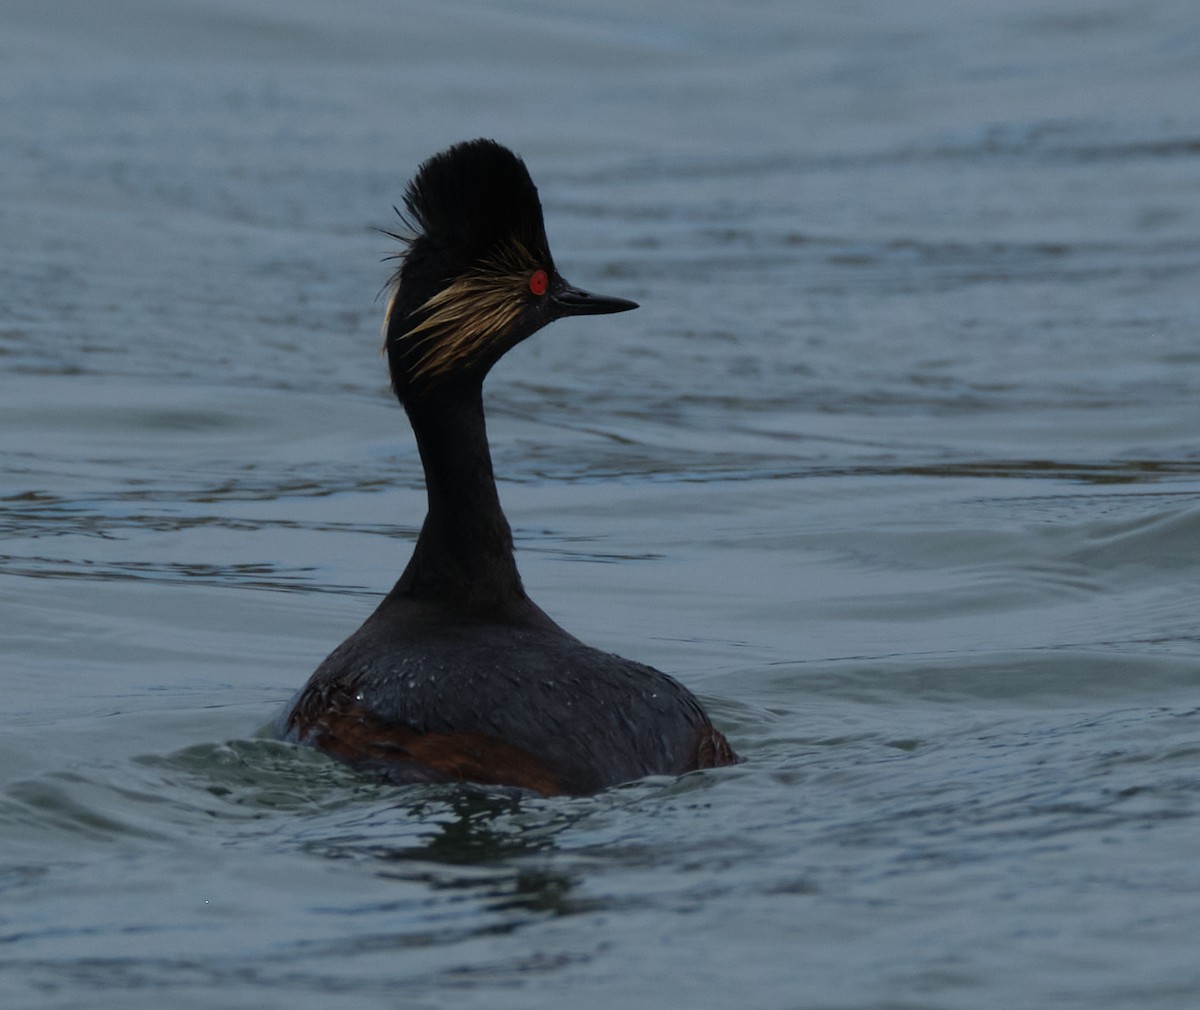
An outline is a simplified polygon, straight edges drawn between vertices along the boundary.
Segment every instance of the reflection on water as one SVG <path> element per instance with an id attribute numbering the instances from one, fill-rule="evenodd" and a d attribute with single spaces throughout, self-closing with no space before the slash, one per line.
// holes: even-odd
<path id="1" fill-rule="evenodd" d="M 633 1005 L 1190 1007 L 1197 988 L 1195 831 L 1200 507 L 1196 80 L 1200 51 L 1192 4 L 1170 0 L 1088 13 L 1060 3 L 694 6 L 684 13 L 618 2 L 589 14 L 549 2 L 508 9 L 467 2 L 420 13 L 367 1 L 325 9 L 252 0 L 236 19 L 200 3 L 56 6 L 12 0 L 1 17 L 7 48 L 0 211 L 10 240 L 0 263 L 0 620 L 6 722 L 0 745 L 0 1004 L 107 1007 L 328 1006 L 330 999 L 419 1006 Z M 548 230 L 566 275 L 643 305 L 614 321 L 566 320 L 512 352 L 489 379 L 488 412 L 497 470 L 530 595 L 583 640 L 673 671 L 698 691 L 747 763 L 568 801 L 438 786 L 398 789 L 357 777 L 321 756 L 254 736 L 330 649 L 358 624 L 402 569 L 424 512 L 419 460 L 377 354 L 390 212 L 415 164 L 449 142 L 489 134 L 525 154 L 546 202 Z"/>

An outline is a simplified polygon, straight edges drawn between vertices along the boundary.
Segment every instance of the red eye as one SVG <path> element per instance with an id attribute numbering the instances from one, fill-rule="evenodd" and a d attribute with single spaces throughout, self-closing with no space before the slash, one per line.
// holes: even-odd
<path id="1" fill-rule="evenodd" d="M 546 271 L 538 269 L 531 275 L 528 283 L 529 289 L 535 296 L 541 296 L 545 294 L 548 289 L 549 281 Z"/>

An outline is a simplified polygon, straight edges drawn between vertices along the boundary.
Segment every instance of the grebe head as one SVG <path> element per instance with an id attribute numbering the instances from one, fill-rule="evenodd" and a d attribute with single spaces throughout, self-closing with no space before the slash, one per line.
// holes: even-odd
<path id="1" fill-rule="evenodd" d="M 572 286 L 557 271 L 548 247 L 538 193 L 522 160 L 495 141 L 481 139 L 456 145 L 424 162 L 405 192 L 403 218 L 412 234 L 402 238 L 406 245 L 391 284 L 391 296 L 384 324 L 385 347 L 396 394 L 407 403 L 458 379 L 478 382 L 504 353 L 553 320 L 570 315 L 613 313 L 636 308 L 634 301 L 591 294 Z"/>

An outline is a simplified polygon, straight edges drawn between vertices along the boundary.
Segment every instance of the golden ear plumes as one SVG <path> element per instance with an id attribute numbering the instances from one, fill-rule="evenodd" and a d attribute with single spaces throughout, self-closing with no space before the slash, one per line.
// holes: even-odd
<path id="1" fill-rule="evenodd" d="M 522 243 L 509 243 L 500 253 L 452 280 L 447 286 L 426 300 L 415 314 L 421 321 L 394 339 L 411 343 L 413 354 L 410 374 L 413 379 L 422 380 L 439 377 L 468 365 L 483 355 L 491 345 L 509 332 L 527 306 L 530 295 L 527 279 L 540 265 Z M 385 343 L 396 296 L 394 289 L 383 324 Z"/>

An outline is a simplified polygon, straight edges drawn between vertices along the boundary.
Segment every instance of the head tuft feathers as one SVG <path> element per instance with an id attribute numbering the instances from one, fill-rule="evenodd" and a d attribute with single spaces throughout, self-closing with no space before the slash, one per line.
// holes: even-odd
<path id="1" fill-rule="evenodd" d="M 405 191 L 404 203 L 415 232 L 408 255 L 429 255 L 459 271 L 494 258 L 505 247 L 520 245 L 549 270 L 550 259 L 538 192 L 522 160 L 510 150 L 492 140 L 481 139 L 457 144 L 425 161 Z"/>

